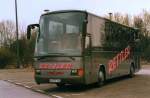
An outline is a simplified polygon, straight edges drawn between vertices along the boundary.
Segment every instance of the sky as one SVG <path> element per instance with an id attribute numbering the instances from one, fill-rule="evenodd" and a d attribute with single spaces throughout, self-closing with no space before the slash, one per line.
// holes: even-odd
<path id="1" fill-rule="evenodd" d="M 110 12 L 114 13 L 117 12 L 124 14 L 137 15 L 141 13 L 143 9 L 150 11 L 150 0 L 17 0 L 18 4 L 18 18 L 19 24 L 26 26 L 26 25 L 34 23 L 38 23 L 40 15 L 43 13 L 45 9 L 49 9 L 50 11 L 63 10 L 74 9 L 81 10 L 85 10 L 87 11 L 95 14 L 101 16 L 107 15 Z M 11 20 L 15 22 L 15 0 L 0 0 L 0 21 L 5 20 Z"/>

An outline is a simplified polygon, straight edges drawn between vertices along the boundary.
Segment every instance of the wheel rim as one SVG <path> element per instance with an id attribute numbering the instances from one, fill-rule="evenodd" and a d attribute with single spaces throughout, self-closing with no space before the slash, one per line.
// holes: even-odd
<path id="1" fill-rule="evenodd" d="M 99 82 L 102 83 L 103 83 L 104 79 L 104 73 L 101 71 L 99 71 Z"/>
<path id="2" fill-rule="evenodd" d="M 56 85 L 60 87 L 62 87 L 66 84 L 61 83 L 57 83 Z"/>
<path id="3" fill-rule="evenodd" d="M 133 75 L 134 71 L 133 65 L 132 67 L 131 65 L 130 74 Z"/>

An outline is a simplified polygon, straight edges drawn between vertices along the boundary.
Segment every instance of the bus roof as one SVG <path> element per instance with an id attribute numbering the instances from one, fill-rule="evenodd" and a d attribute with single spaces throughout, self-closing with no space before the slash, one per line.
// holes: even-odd
<path id="1" fill-rule="evenodd" d="M 128 28 L 136 30 L 140 30 L 137 28 L 133 27 L 122 24 L 118 22 L 113 21 L 104 17 L 99 16 L 90 12 L 88 12 L 85 10 L 57 10 L 59 11 L 54 11 L 45 13 L 40 16 L 42 16 L 52 14 L 59 13 L 72 12 L 81 12 L 92 15 L 99 18 L 106 20 L 106 21 L 114 23 L 122 26 Z"/>

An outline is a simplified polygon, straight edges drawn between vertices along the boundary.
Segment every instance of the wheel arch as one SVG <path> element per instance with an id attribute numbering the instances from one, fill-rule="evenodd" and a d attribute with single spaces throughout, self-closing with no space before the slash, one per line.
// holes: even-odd
<path id="1" fill-rule="evenodd" d="M 129 70 L 130 68 L 129 72 L 129 76 L 130 78 L 134 77 L 134 74 L 136 70 L 135 67 L 134 62 L 131 62 L 130 66 Z"/>
<path id="2" fill-rule="evenodd" d="M 104 73 L 104 77 L 106 81 L 106 70 L 105 65 L 101 64 L 100 63 L 99 70 L 102 70 Z"/>
<path id="3" fill-rule="evenodd" d="M 130 65 L 130 68 L 132 65 L 135 70 L 135 63 L 132 61 Z"/>

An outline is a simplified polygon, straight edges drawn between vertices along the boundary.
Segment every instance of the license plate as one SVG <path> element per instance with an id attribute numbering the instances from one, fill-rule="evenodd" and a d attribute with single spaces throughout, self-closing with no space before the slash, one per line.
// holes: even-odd
<path id="1" fill-rule="evenodd" d="M 49 79 L 49 82 L 54 83 L 58 83 L 62 81 L 59 79 Z"/>

